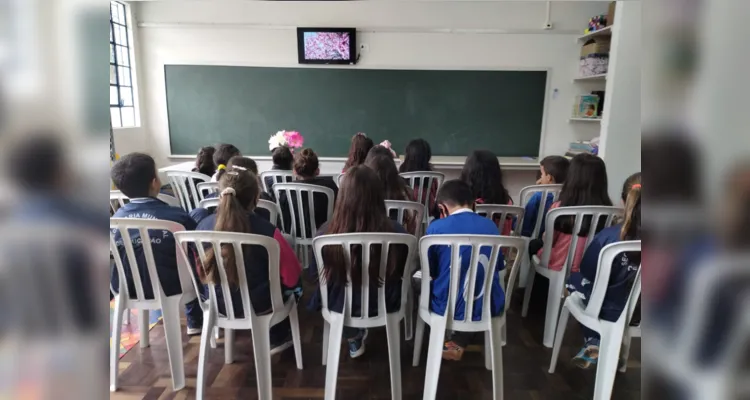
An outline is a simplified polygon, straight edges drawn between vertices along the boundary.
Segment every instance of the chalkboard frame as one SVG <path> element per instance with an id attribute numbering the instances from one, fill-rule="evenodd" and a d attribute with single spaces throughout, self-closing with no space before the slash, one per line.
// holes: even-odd
<path id="1" fill-rule="evenodd" d="M 170 125 L 167 101 L 166 68 L 170 66 L 201 66 L 267 68 L 334 69 L 396 70 L 433 71 L 507 71 L 530 72 L 545 72 L 545 89 L 542 110 L 542 116 L 539 149 L 537 155 L 530 158 L 540 160 L 545 153 L 545 142 L 547 135 L 547 126 L 549 114 L 552 68 L 546 66 L 542 67 L 528 66 L 442 66 L 436 67 L 422 66 L 389 65 L 367 66 L 360 63 L 355 65 L 331 64 L 265 64 L 261 63 L 239 64 L 212 63 L 206 64 L 200 64 L 193 62 L 175 61 L 162 64 L 160 81 L 162 85 L 164 96 L 163 100 L 164 112 L 164 130 L 167 134 L 169 147 L 169 158 L 176 159 L 193 159 L 195 154 L 172 154 L 172 136 L 170 130 Z M 326 156 L 320 156 L 318 160 L 331 162 L 346 161 L 346 157 Z M 269 153 L 263 154 L 246 154 L 246 156 L 251 157 L 257 160 L 268 161 L 272 159 Z M 445 156 L 437 153 L 433 157 Z"/>

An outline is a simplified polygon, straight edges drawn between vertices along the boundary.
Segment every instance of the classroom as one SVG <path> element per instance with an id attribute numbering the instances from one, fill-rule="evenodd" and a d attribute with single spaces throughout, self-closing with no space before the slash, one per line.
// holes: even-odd
<path id="1" fill-rule="evenodd" d="M 641 8 L 640 1 L 365 0 L 359 1 L 110 1 L 110 140 L 111 166 L 110 399 L 326 398 L 640 399 Z"/>

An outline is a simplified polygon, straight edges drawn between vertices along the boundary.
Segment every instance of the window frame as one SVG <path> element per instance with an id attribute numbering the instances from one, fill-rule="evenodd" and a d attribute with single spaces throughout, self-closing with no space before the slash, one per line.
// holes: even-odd
<path id="1" fill-rule="evenodd" d="M 110 0 L 110 19 L 109 23 L 110 31 L 110 101 L 109 105 L 111 122 L 114 129 L 138 128 L 140 124 L 135 77 L 135 69 L 133 57 L 133 39 L 130 24 L 133 18 L 130 14 L 129 5 L 121 1 Z M 133 117 L 132 124 L 123 125 L 123 109 L 131 109 Z M 113 18 L 113 12 L 115 8 L 122 12 L 117 21 Z M 117 103 L 113 103 L 112 98 L 113 90 L 117 97 Z M 130 93 L 130 97 L 125 93 L 128 89 Z M 112 80 L 114 74 L 114 84 Z"/>

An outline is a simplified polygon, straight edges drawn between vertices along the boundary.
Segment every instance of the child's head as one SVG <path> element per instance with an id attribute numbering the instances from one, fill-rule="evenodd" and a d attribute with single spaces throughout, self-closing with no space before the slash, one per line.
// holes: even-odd
<path id="1" fill-rule="evenodd" d="M 409 142 L 405 150 L 404 160 L 399 169 L 400 172 L 432 171 L 432 167 L 430 163 L 431 155 L 431 149 L 429 143 L 422 139 L 416 139 Z"/>
<path id="2" fill-rule="evenodd" d="M 227 170 L 231 170 L 235 167 L 242 168 L 251 173 L 257 175 L 258 173 L 258 167 L 256 162 L 252 158 L 241 156 L 234 156 L 228 161 L 227 166 Z"/>
<path id="3" fill-rule="evenodd" d="M 376 145 L 371 148 L 366 157 L 365 162 L 371 157 L 373 157 L 379 155 L 383 155 L 389 157 L 393 159 L 393 154 L 390 149 L 380 145 Z"/>
<path id="4" fill-rule="evenodd" d="M 585 153 L 576 155 L 571 161 L 566 179 L 561 190 L 559 201 L 561 206 L 594 206 L 598 205 L 611 206 L 612 204 L 608 194 L 608 184 L 606 167 L 604 161 L 600 158 L 590 154 Z"/>
<path id="5" fill-rule="evenodd" d="M 219 180 L 220 199 L 216 214 L 216 220 L 213 231 L 226 232 L 251 233 L 248 212 L 254 209 L 258 202 L 260 190 L 257 177 L 251 172 L 235 169 L 223 174 Z M 238 283 L 238 275 L 234 251 L 230 245 L 222 245 L 222 255 L 229 285 L 236 287 Z M 204 282 L 216 284 L 220 282 L 214 251 L 210 249 L 206 254 L 203 273 L 201 277 Z"/>
<path id="6" fill-rule="evenodd" d="M 466 161 L 461 174 L 460 179 L 469 185 L 474 199 L 480 199 L 487 204 L 508 204 L 510 197 L 506 189 L 504 188 L 501 168 L 498 159 L 494 153 L 486 150 L 476 150 L 470 154 Z"/>
<path id="7" fill-rule="evenodd" d="M 285 146 L 281 146 L 276 148 L 272 151 L 272 156 L 273 164 L 282 170 L 292 170 L 293 167 L 294 157 L 289 147 Z"/>
<path id="8" fill-rule="evenodd" d="M 475 199 L 471 189 L 467 183 L 462 180 L 448 180 L 442 185 L 437 193 L 436 202 L 440 211 L 441 217 L 446 217 L 459 209 L 466 208 L 474 209 Z"/>
<path id="9" fill-rule="evenodd" d="M 228 162 L 232 157 L 241 155 L 239 149 L 233 145 L 229 144 L 219 144 L 216 148 L 213 157 L 214 163 L 218 169 L 222 165 L 226 166 Z"/>
<path id="10" fill-rule="evenodd" d="M 22 189 L 37 192 L 59 191 L 65 187 L 65 181 L 69 178 L 70 173 L 65 153 L 64 144 L 58 136 L 44 132 L 39 132 L 23 137 L 19 142 L 14 144 L 7 161 L 11 177 Z"/>
<path id="11" fill-rule="evenodd" d="M 625 218 L 621 232 L 621 240 L 639 240 L 641 237 L 641 173 L 639 172 L 630 176 L 624 183 L 621 197 L 625 206 Z"/>
<path id="12" fill-rule="evenodd" d="M 306 148 L 295 155 L 294 162 L 294 172 L 298 178 L 309 179 L 318 176 L 320 172 L 319 167 L 319 161 L 316 153 L 311 148 Z"/>
<path id="13" fill-rule="evenodd" d="M 408 188 L 405 182 L 399 175 L 397 168 L 390 152 L 386 154 L 374 151 L 377 146 L 368 154 L 364 165 L 371 169 L 376 173 L 384 188 L 385 199 L 392 200 L 410 200 L 408 192 Z"/>
<path id="14" fill-rule="evenodd" d="M 548 156 L 540 161 L 540 178 L 538 179 L 537 184 L 562 184 L 566 179 L 570 163 L 568 159 L 562 156 Z"/>
<path id="15" fill-rule="evenodd" d="M 111 178 L 116 187 L 124 194 L 130 198 L 156 197 L 160 191 L 161 183 L 158 176 L 154 159 L 149 155 L 141 153 L 130 153 L 120 158 L 113 166 L 111 170 Z"/>
<path id="16" fill-rule="evenodd" d="M 352 139 L 347 160 L 345 165 L 345 169 L 362 164 L 365 160 L 367 155 L 370 150 L 374 146 L 374 142 L 363 133 L 358 133 L 352 137 Z"/>
<path id="17" fill-rule="evenodd" d="M 213 161 L 213 157 L 216 149 L 212 146 L 205 146 L 200 149 L 197 155 L 194 168 L 191 170 L 194 172 L 198 172 L 203 174 L 209 176 L 213 175 L 216 169 L 216 166 Z"/>

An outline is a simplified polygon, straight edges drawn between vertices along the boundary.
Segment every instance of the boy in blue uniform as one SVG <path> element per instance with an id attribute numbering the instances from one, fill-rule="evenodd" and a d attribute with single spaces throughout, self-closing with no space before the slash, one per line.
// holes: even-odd
<path id="1" fill-rule="evenodd" d="M 546 184 L 563 184 L 566 179 L 568 168 L 570 163 L 567 158 L 560 156 L 548 156 L 541 160 L 540 165 L 540 177 L 535 184 L 541 185 Z M 533 233 L 542 199 L 542 192 L 536 192 L 531 197 L 525 207 L 523 223 L 521 234 L 526 237 L 531 237 Z M 554 196 L 550 193 L 547 197 L 544 206 L 540 236 L 544 229 L 544 221 L 547 213 L 554 200 Z"/>
<path id="2" fill-rule="evenodd" d="M 494 222 L 475 213 L 474 208 L 474 197 L 470 188 L 464 181 L 452 180 L 444 183 L 437 194 L 436 201 L 441 217 L 430 225 L 427 230 L 427 235 L 454 234 L 498 235 L 498 229 Z M 451 248 L 447 246 L 433 246 L 428 251 L 431 278 L 431 311 L 443 315 L 446 311 L 450 287 Z M 482 285 L 486 271 L 490 270 L 493 275 L 490 312 L 492 317 L 503 314 L 505 303 L 505 296 L 499 280 L 499 272 L 505 267 L 502 252 L 498 256 L 497 265 L 488 266 L 491 253 L 489 246 L 481 249 L 478 262 L 480 267 L 477 273 L 477 284 L 473 295 L 474 305 L 472 320 L 477 321 L 481 319 L 482 313 L 483 290 Z M 461 265 L 460 280 L 455 315 L 456 320 L 465 320 L 465 303 L 464 288 L 469 287 L 465 282 L 471 256 L 471 246 L 461 246 Z M 473 340 L 474 332 L 455 332 L 450 340 L 444 345 L 443 358 L 450 360 L 460 360 L 466 347 Z"/>
<path id="3" fill-rule="evenodd" d="M 130 198 L 130 202 L 116 211 L 112 218 L 141 218 L 167 220 L 181 224 L 187 230 L 194 230 L 197 224 L 182 208 L 172 207 L 156 198 L 161 186 L 154 161 L 150 156 L 140 153 L 131 153 L 121 158 L 111 169 L 111 178 L 116 187 Z M 169 296 L 181 293 L 181 286 L 178 273 L 174 237 L 169 231 L 151 231 L 149 234 L 159 281 L 166 295 Z M 187 335 L 195 335 L 200 333 L 202 325 L 202 312 L 197 299 L 186 305 L 187 327 Z M 135 244 L 134 248 L 140 274 L 144 288 L 144 295 L 148 300 L 154 297 L 142 247 L 140 244 Z M 114 236 L 121 256 L 129 291 L 134 294 L 135 289 L 129 264 L 119 230 Z M 119 276 L 114 269 L 111 276 L 112 286 L 116 291 L 119 287 Z M 139 232 L 132 229 L 129 233 L 134 243 L 140 243 Z"/>

